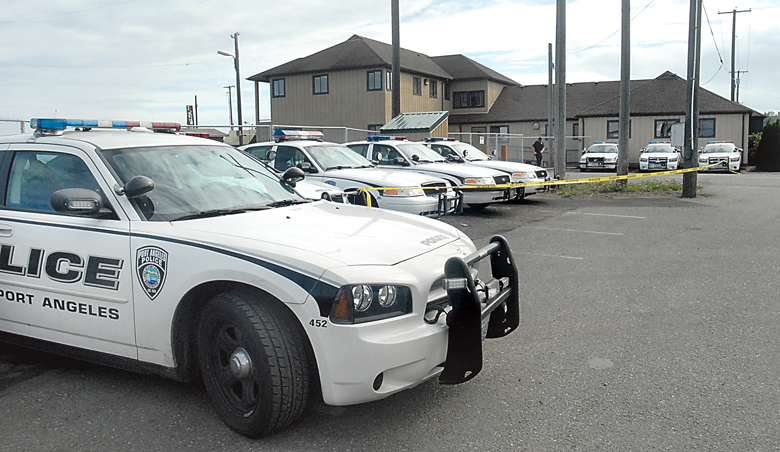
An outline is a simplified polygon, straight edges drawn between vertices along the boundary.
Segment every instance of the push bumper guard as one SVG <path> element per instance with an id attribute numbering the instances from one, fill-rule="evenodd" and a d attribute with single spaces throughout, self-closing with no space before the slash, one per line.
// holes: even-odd
<path id="1" fill-rule="evenodd" d="M 452 257 L 445 264 L 445 286 L 452 308 L 445 319 L 448 326 L 448 348 L 443 370 L 439 377 L 440 384 L 456 384 L 465 382 L 476 376 L 482 369 L 482 322 L 488 320 L 486 338 L 499 338 L 507 335 L 519 327 L 520 315 L 518 288 L 518 272 L 506 239 L 501 236 L 493 236 L 489 245 L 464 258 Z M 486 283 L 474 281 L 469 266 L 489 256 L 491 260 L 492 280 Z"/>

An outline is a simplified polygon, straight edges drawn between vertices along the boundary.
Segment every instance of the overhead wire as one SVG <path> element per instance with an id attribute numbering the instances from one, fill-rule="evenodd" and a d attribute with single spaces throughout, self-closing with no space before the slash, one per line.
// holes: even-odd
<path id="1" fill-rule="evenodd" d="M 598 46 L 612 37 L 621 31 L 620 27 L 619 29 L 614 32 L 600 41 L 588 47 L 581 49 L 569 52 L 566 54 L 574 54 L 588 50 L 589 50 Z M 630 19 L 631 23 L 641 14 L 655 2 L 655 0 L 651 0 L 647 5 Z"/>
<path id="2" fill-rule="evenodd" d="M 720 65 L 713 76 L 706 82 L 701 85 L 705 85 L 712 81 L 720 72 L 723 69 L 724 65 L 723 59 L 719 49 L 717 43 L 707 11 L 702 0 L 702 7 L 704 11 L 707 22 L 711 33 L 718 57 L 720 61 Z"/>

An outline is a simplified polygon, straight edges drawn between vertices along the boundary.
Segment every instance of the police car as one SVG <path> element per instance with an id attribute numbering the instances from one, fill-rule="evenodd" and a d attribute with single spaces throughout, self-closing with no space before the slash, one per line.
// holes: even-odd
<path id="1" fill-rule="evenodd" d="M 540 183 L 550 180 L 547 170 L 538 166 L 517 162 L 495 160 L 479 149 L 469 144 L 450 138 L 428 137 L 423 141 L 426 145 L 444 157 L 460 163 L 468 163 L 501 171 L 510 174 L 512 183 Z M 515 199 L 521 199 L 528 195 L 549 191 L 549 186 L 541 185 L 521 187 L 515 193 Z"/>
<path id="2" fill-rule="evenodd" d="M 616 143 L 596 142 L 584 151 L 579 162 L 579 167 L 580 171 L 597 170 L 606 170 L 604 169 L 616 170 L 618 155 L 618 146 Z"/>
<path id="3" fill-rule="evenodd" d="M 346 143 L 345 145 L 360 155 L 376 162 L 380 168 L 393 168 L 426 174 L 446 179 L 455 186 L 462 187 L 464 203 L 473 208 L 479 209 L 495 202 L 505 201 L 514 197 L 517 189 L 506 187 L 495 187 L 495 185 L 509 185 L 511 176 L 505 172 L 469 164 L 459 165 L 449 163 L 444 157 L 420 143 L 407 141 L 406 137 L 370 136 L 364 141 Z"/>
<path id="4" fill-rule="evenodd" d="M 266 161 L 279 172 L 284 171 L 291 167 L 299 167 L 304 171 L 307 180 L 320 182 L 333 185 L 346 192 L 351 203 L 363 204 L 425 216 L 440 216 L 460 209 L 460 197 L 444 179 L 428 175 L 412 174 L 377 168 L 369 161 L 356 155 L 342 145 L 323 141 L 323 133 L 316 131 L 276 130 L 274 134 L 274 141 L 239 147 L 241 150 L 259 159 Z"/>
<path id="5" fill-rule="evenodd" d="M 742 149 L 736 147 L 734 143 L 730 141 L 715 141 L 707 143 L 701 150 L 698 159 L 698 167 L 704 167 L 698 170 L 700 171 L 739 171 L 741 163 Z"/>
<path id="6" fill-rule="evenodd" d="M 437 376 L 441 383 L 461 383 L 478 375 L 482 365 L 482 339 L 506 336 L 519 326 L 517 269 L 506 240 L 497 235 L 480 251 L 461 231 L 435 220 L 393 211 L 302 198 L 288 184 L 303 175 L 299 168 L 288 169 L 281 180 L 256 160 L 225 144 L 176 134 L 179 124 L 51 119 L 32 119 L 33 135 L 0 137 L 0 180 L 3 194 L 0 221 L 0 340 L 186 381 L 201 377 L 216 410 L 227 425 L 246 436 L 261 436 L 279 430 L 298 419 L 312 394 L 320 394 L 326 404 L 348 405 L 381 399 Z M 491 265 L 478 265 L 488 256 Z"/>
<path id="7" fill-rule="evenodd" d="M 639 171 L 665 170 L 677 170 L 682 160 L 680 152 L 668 142 L 650 142 L 641 152 L 639 158 Z"/>

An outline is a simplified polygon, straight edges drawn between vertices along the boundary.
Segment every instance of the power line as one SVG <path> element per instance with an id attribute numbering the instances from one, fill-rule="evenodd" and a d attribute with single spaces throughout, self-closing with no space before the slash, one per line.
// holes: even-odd
<path id="1" fill-rule="evenodd" d="M 67 15 L 76 14 L 88 11 L 118 6 L 123 4 L 132 3 L 138 0 L 128 0 L 122 2 L 80 10 L 64 12 L 62 13 L 48 15 L 22 19 L 18 19 L 5 21 L 1 21 L 0 25 L 21 22 L 30 21 L 62 16 Z"/>
<path id="2" fill-rule="evenodd" d="M 619 29 L 614 32 L 602 40 L 588 47 L 579 50 L 568 52 L 569 54 L 573 54 L 589 50 L 598 46 L 612 37 L 621 31 L 620 27 Z M 633 17 L 632 16 L 631 21 L 635 19 L 641 14 L 655 2 L 655 0 L 651 0 L 648 4 Z"/>

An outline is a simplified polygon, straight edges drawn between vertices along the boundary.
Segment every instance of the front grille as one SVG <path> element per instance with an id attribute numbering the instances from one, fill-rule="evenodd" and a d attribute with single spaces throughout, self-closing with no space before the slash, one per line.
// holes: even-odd
<path id="1" fill-rule="evenodd" d="M 546 179 L 548 174 L 546 170 L 539 170 L 535 172 L 537 177 L 538 178 L 542 179 Z"/>
<path id="2" fill-rule="evenodd" d="M 591 164 L 593 164 L 603 166 L 604 162 L 604 158 L 602 157 L 589 157 L 588 159 L 588 163 Z"/>
<path id="3" fill-rule="evenodd" d="M 424 191 L 426 196 L 434 197 L 438 197 L 439 193 L 444 193 L 448 190 L 448 185 L 444 182 L 433 182 L 431 183 L 427 183 L 422 185 L 425 189 Z M 434 189 L 426 189 L 429 187 L 441 187 Z"/>
<path id="4" fill-rule="evenodd" d="M 495 176 L 494 179 L 496 185 L 507 184 L 511 183 L 510 182 L 510 178 L 509 174 L 504 176 Z"/>
<path id="5" fill-rule="evenodd" d="M 665 157 L 649 157 L 648 159 L 648 163 L 660 163 L 665 165 L 667 162 L 667 158 Z"/>

